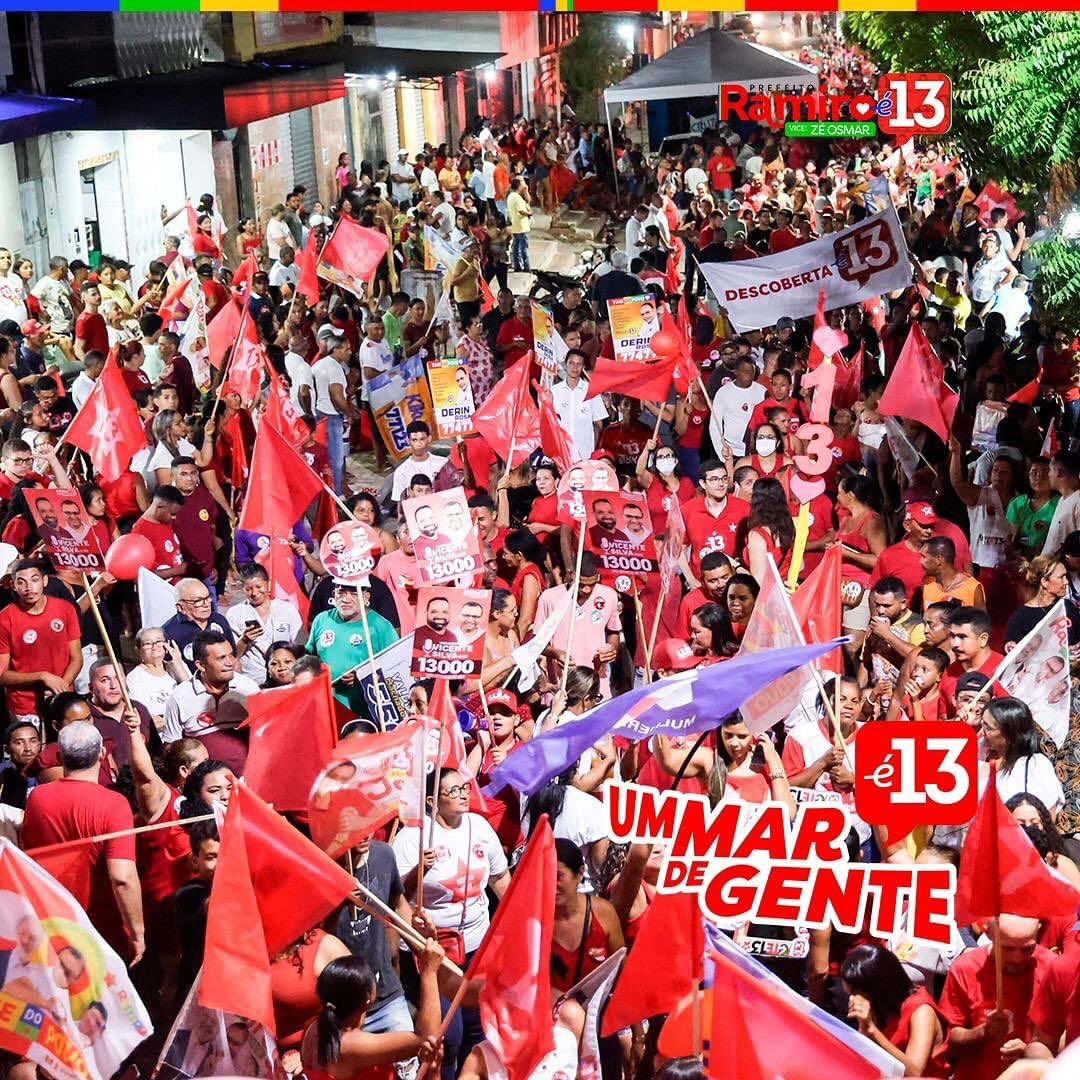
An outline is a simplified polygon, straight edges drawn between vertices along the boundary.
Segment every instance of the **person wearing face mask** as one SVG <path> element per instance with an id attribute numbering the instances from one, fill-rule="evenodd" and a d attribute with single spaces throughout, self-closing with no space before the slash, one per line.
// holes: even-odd
<path id="1" fill-rule="evenodd" d="M 766 421 L 755 428 L 750 442 L 754 451 L 736 462 L 736 468 L 747 465 L 755 469 L 759 478 L 777 477 L 791 465 L 791 460 L 783 451 L 783 437 L 777 426 Z"/>
<path id="2" fill-rule="evenodd" d="M 646 495 L 654 533 L 661 535 L 666 531 L 667 517 L 673 500 L 681 505 L 694 497 L 694 488 L 690 481 L 682 474 L 675 451 L 669 446 L 661 445 L 657 439 L 651 438 L 645 444 L 636 462 L 636 476 L 641 489 Z M 650 456 L 653 464 L 650 469 Z"/>

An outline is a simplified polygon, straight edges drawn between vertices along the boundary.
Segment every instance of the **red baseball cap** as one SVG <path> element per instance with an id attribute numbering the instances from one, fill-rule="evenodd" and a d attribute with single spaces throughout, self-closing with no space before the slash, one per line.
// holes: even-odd
<path id="1" fill-rule="evenodd" d="M 920 525 L 930 527 L 938 523 L 938 517 L 932 506 L 928 502 L 918 501 L 908 505 L 905 512 L 904 521 L 913 520 Z"/>
<path id="2" fill-rule="evenodd" d="M 34 319 L 30 319 L 21 324 L 20 331 L 23 336 L 29 336 L 40 333 L 47 332 L 48 327 Z"/>
<path id="3" fill-rule="evenodd" d="M 694 668 L 701 664 L 705 658 L 694 653 L 689 644 L 685 640 L 674 638 L 668 638 L 660 642 L 652 652 L 652 667 L 655 671 L 660 669 L 682 671 Z"/>
<path id="4" fill-rule="evenodd" d="M 518 700 L 516 695 L 511 691 L 500 687 L 486 693 L 486 698 L 489 711 L 493 710 L 496 705 L 500 706 L 510 713 L 516 713 L 518 710 Z"/>

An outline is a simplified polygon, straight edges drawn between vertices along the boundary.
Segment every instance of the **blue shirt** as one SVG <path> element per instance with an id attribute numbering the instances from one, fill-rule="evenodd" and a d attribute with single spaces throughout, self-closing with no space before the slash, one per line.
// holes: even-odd
<path id="1" fill-rule="evenodd" d="M 193 620 L 179 612 L 163 624 L 162 630 L 167 639 L 174 641 L 187 661 L 193 661 L 192 646 L 195 636 L 203 630 Z M 212 612 L 207 623 L 206 630 L 219 630 L 235 648 L 235 639 L 231 629 L 224 617 L 217 612 Z"/>

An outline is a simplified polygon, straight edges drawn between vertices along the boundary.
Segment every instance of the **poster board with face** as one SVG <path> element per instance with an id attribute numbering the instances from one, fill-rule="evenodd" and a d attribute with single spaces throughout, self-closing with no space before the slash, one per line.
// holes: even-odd
<path id="1" fill-rule="evenodd" d="M 590 491 L 585 494 L 587 510 L 585 546 L 598 557 L 602 580 L 609 583 L 620 592 L 631 592 L 634 580 L 646 574 L 658 572 L 655 541 L 646 499 L 642 493 L 621 491 L 612 493 Z"/>
<path id="2" fill-rule="evenodd" d="M 371 572 L 382 549 L 381 541 L 374 529 L 361 521 L 345 521 L 335 525 L 325 533 L 320 543 L 320 559 L 325 569 L 332 577 L 348 584 L 357 585 L 364 583 Z"/>
<path id="3" fill-rule="evenodd" d="M 412 659 L 412 676 L 419 679 L 437 678 L 458 679 L 480 675 L 492 592 L 486 589 L 464 589 L 435 586 L 419 590 Z"/>
<path id="4" fill-rule="evenodd" d="M 564 524 L 575 525 L 584 520 L 586 515 L 585 492 L 618 492 L 620 488 L 619 479 L 613 465 L 605 460 L 588 460 L 574 465 L 560 477 L 557 487 L 557 498 L 559 521 Z"/>
<path id="5" fill-rule="evenodd" d="M 56 569 L 80 572 L 100 572 L 104 570 L 104 557 L 93 529 L 93 522 L 86 510 L 78 491 L 74 489 L 29 488 L 24 492 L 35 526 Z"/>
<path id="6" fill-rule="evenodd" d="M 557 329 L 551 312 L 537 301 L 531 301 L 531 310 L 534 356 L 541 369 L 540 385 L 549 389 L 559 376 L 560 365 L 565 361 L 567 347 Z"/>
<path id="7" fill-rule="evenodd" d="M 459 487 L 406 500 L 401 503 L 409 535 L 412 539 L 417 563 L 418 585 L 423 586 L 447 582 L 482 572 L 483 566 L 479 535 L 470 515 L 464 488 Z"/>
<path id="8" fill-rule="evenodd" d="M 430 360 L 427 365 L 437 438 L 451 438 L 472 433 L 475 429 L 472 422 L 472 417 L 476 407 L 467 364 L 458 359 Z"/>
<path id="9" fill-rule="evenodd" d="M 652 359 L 651 339 L 661 329 L 660 314 L 652 297 L 638 296 L 615 298 L 608 301 L 608 308 L 614 354 L 616 361 L 643 361 Z"/>

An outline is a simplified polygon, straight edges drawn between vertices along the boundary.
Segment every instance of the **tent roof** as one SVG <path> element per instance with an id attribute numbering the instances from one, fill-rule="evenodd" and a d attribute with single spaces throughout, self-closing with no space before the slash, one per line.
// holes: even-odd
<path id="1" fill-rule="evenodd" d="M 762 84 L 761 90 L 817 88 L 819 81 L 816 71 L 767 48 L 752 43 L 734 34 L 711 28 L 696 35 L 604 92 L 605 101 L 612 102 L 707 96 L 717 95 L 719 83 Z"/>

